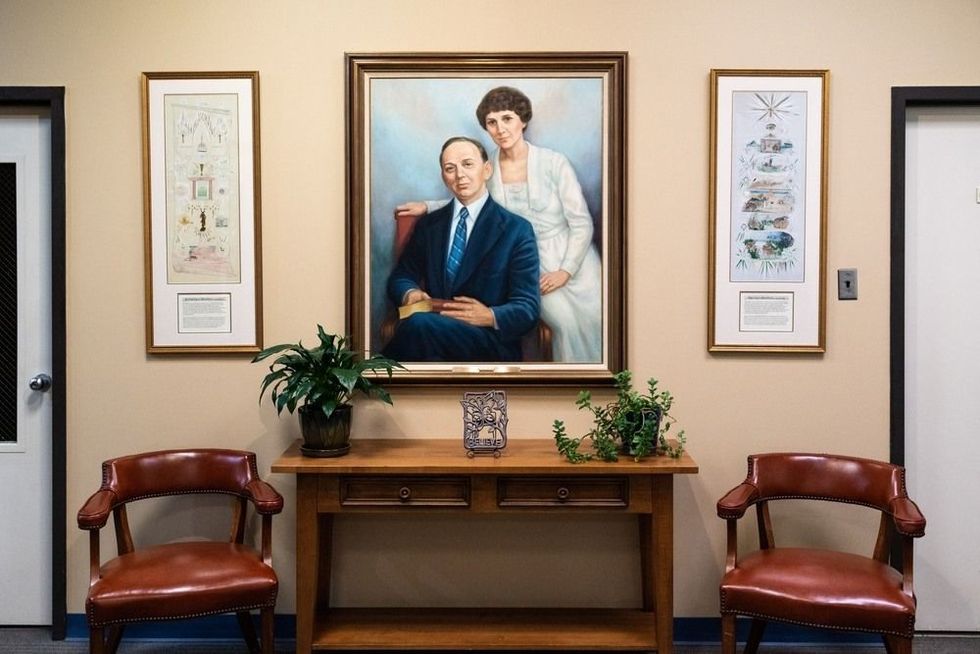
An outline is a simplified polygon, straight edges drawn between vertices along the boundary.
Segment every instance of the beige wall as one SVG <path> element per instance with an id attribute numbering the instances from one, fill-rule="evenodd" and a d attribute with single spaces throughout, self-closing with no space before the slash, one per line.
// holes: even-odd
<path id="1" fill-rule="evenodd" d="M 313 335 L 316 322 L 342 331 L 344 327 L 344 52 L 625 50 L 629 52 L 628 233 L 629 365 L 640 379 L 656 375 L 677 396 L 676 413 L 702 473 L 677 481 L 676 599 L 678 616 L 711 616 L 717 613 L 716 583 L 723 564 L 723 523 L 714 516 L 714 501 L 743 476 L 746 453 L 769 450 L 823 450 L 881 458 L 888 457 L 889 91 L 893 85 L 971 85 L 980 83 L 980 4 L 968 0 L 924 3 L 915 1 L 735 2 L 627 0 L 461 4 L 432 1 L 290 2 L 68 2 L 4 0 L 0 6 L 0 85 L 64 85 L 67 89 L 68 241 L 69 611 L 81 613 L 87 578 L 87 540 L 74 526 L 74 511 L 98 485 L 100 461 L 137 450 L 203 445 L 241 447 L 257 450 L 263 472 L 299 432 L 294 420 L 255 403 L 262 370 L 241 358 L 170 358 L 145 356 L 139 77 L 141 71 L 260 70 L 265 327 L 268 344 Z M 830 68 L 828 276 L 841 267 L 859 268 L 861 299 L 843 304 L 828 292 L 826 356 L 711 356 L 706 353 L 706 289 L 708 70 L 714 68 Z M 638 584 L 630 577 L 634 531 L 629 521 L 615 519 L 476 521 L 466 528 L 441 518 L 341 521 L 335 601 L 452 604 L 639 602 Z M 356 437 L 456 436 L 459 420 L 457 391 L 398 391 L 394 407 L 361 406 L 356 416 Z M 565 418 L 576 433 L 586 425 L 573 407 L 574 391 L 516 390 L 510 392 L 511 437 L 547 436 L 553 418 Z M 276 565 L 284 585 L 280 611 L 293 612 L 293 486 L 289 476 L 272 475 L 288 502 L 276 528 Z M 845 527 L 827 541 L 870 547 L 869 532 L 847 512 Z M 804 530 L 794 519 L 784 536 L 792 540 Z M 404 550 L 390 547 L 404 533 Z"/>

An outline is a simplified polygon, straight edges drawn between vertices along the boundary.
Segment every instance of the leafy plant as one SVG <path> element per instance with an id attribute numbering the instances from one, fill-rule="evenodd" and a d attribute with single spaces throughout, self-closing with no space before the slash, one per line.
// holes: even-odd
<path id="1" fill-rule="evenodd" d="M 675 421 L 669 412 L 674 399 L 668 390 L 658 390 L 658 381 L 652 378 L 648 380 L 646 395 L 633 389 L 631 371 L 625 370 L 615 375 L 617 399 L 608 405 L 593 405 L 590 391 L 582 390 L 575 403 L 579 409 L 590 411 L 594 418 L 594 426 L 583 436 L 576 438 L 568 437 L 563 420 L 555 420 L 553 427 L 554 438 L 559 453 L 572 463 L 580 463 L 598 458 L 604 461 L 616 461 L 620 452 L 630 453 L 636 460 L 651 454 L 660 454 L 679 459 L 684 450 L 686 439 L 684 431 L 677 433 L 677 445 L 672 445 L 667 439 L 667 435 Z M 593 452 L 580 452 L 579 448 L 586 439 L 591 440 Z"/>
<path id="2" fill-rule="evenodd" d="M 394 368 L 405 369 L 397 361 L 378 355 L 367 357 L 351 349 L 348 338 L 328 333 L 318 324 L 319 345 L 308 349 L 300 343 L 289 343 L 272 346 L 263 350 L 252 359 L 253 364 L 279 354 L 272 362 L 261 386 L 259 398 L 260 403 L 267 389 L 279 415 L 285 409 L 292 413 L 298 406 L 318 408 L 328 418 L 338 407 L 348 404 L 357 392 L 392 405 L 391 396 L 365 373 L 385 372 L 390 380 Z"/>

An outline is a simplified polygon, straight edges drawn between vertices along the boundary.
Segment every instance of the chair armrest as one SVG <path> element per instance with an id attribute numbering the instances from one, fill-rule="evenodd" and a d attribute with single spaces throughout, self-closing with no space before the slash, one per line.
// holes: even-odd
<path id="1" fill-rule="evenodd" d="M 759 492 L 756 486 L 747 482 L 743 483 L 729 491 L 726 495 L 719 500 L 717 504 L 717 514 L 720 518 L 727 519 L 740 519 L 744 514 L 748 507 L 757 501 L 759 497 Z"/>
<path id="2" fill-rule="evenodd" d="M 889 507 L 894 523 L 896 530 L 901 534 L 913 537 L 923 537 L 926 524 L 926 520 L 916 504 L 910 499 L 906 497 L 895 497 L 889 503 Z"/>
<path id="3" fill-rule="evenodd" d="M 116 496 L 114 492 L 107 489 L 100 489 L 89 498 L 78 512 L 77 517 L 77 524 L 80 529 L 91 530 L 98 530 L 105 526 L 112 509 L 116 502 Z"/>
<path id="4" fill-rule="evenodd" d="M 247 484 L 243 490 L 246 498 L 252 502 L 259 514 L 268 515 L 272 515 L 280 513 L 283 507 L 283 498 L 271 485 L 264 481 L 258 479 L 254 479 Z"/>

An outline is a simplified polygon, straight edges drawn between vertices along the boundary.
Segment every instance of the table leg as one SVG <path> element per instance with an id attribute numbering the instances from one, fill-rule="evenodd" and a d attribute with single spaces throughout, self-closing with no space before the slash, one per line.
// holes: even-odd
<path id="1" fill-rule="evenodd" d="M 318 574 L 320 548 L 317 509 L 317 476 L 299 474 L 297 478 L 296 545 L 296 654 L 306 654 L 311 652 L 314 622 L 318 591 Z"/>
<path id="2" fill-rule="evenodd" d="M 655 598 L 653 592 L 653 580 L 651 547 L 652 541 L 652 514 L 640 514 L 638 518 L 639 522 L 639 545 L 641 576 L 642 610 L 652 613 L 655 609 Z"/>
<path id="3" fill-rule="evenodd" d="M 640 551 L 648 548 L 647 575 L 644 580 L 644 603 L 648 602 L 652 594 L 653 608 L 656 613 L 657 638 L 659 654 L 673 654 L 673 476 L 666 474 L 652 476 L 652 494 L 653 504 L 652 523 L 648 528 L 649 544 Z"/>

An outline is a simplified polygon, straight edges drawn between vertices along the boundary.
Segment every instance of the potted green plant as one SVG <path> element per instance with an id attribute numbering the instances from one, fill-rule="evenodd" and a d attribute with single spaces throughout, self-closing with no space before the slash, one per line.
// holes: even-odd
<path id="1" fill-rule="evenodd" d="M 285 409 L 292 413 L 298 408 L 301 430 L 304 441 L 301 451 L 304 455 L 320 457 L 342 456 L 348 452 L 352 411 L 351 400 L 357 393 L 392 404 L 391 396 L 367 373 L 386 373 L 389 380 L 395 368 L 404 369 L 397 361 L 378 355 L 367 357 L 351 349 L 348 338 L 328 333 L 318 324 L 318 346 L 308 348 L 299 343 L 289 343 L 272 346 L 259 352 L 251 362 L 259 362 L 277 354 L 261 384 L 259 402 L 268 390 L 279 415 Z"/>
<path id="2" fill-rule="evenodd" d="M 646 394 L 633 390 L 631 371 L 625 370 L 615 375 L 617 394 L 616 400 L 606 405 L 593 405 L 590 390 L 580 391 L 576 404 L 580 410 L 588 410 L 594 415 L 594 427 L 580 438 L 568 437 L 563 420 L 555 420 L 552 428 L 558 452 L 574 464 L 598 458 L 605 461 L 616 461 L 621 453 L 633 456 L 636 460 L 652 454 L 665 455 L 678 459 L 684 450 L 687 439 L 683 430 L 677 434 L 676 445 L 667 440 L 667 435 L 675 421 L 669 412 L 674 399 L 668 390 L 658 390 L 658 381 L 652 378 L 648 380 Z M 578 451 L 585 439 L 590 439 L 594 453 Z"/>

